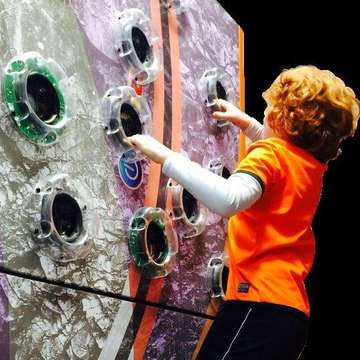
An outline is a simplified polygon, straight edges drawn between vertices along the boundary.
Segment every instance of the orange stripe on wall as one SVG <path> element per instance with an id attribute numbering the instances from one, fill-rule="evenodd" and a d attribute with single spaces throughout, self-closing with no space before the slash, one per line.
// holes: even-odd
<path id="1" fill-rule="evenodd" d="M 153 84 L 154 88 L 153 114 L 152 119 L 153 137 L 162 143 L 163 142 L 164 122 L 164 70 L 162 70 Z M 158 310 L 159 309 L 147 306 L 145 311 L 133 345 L 134 351 L 134 360 L 142 360 L 151 334 Z M 161 165 L 151 162 L 150 167 L 150 171 L 148 177 L 148 184 L 145 197 L 145 206 L 155 207 L 157 203 L 161 171 Z M 150 8 L 152 20 L 152 24 L 162 43 L 162 33 L 160 9 L 160 2 L 157 0 L 150 0 Z M 151 280 L 147 296 L 147 300 L 156 302 L 160 299 L 161 291 L 164 282 L 164 278 L 160 279 Z"/>
<path id="2" fill-rule="evenodd" d="M 245 111 L 245 86 L 244 63 L 244 33 L 240 26 L 238 29 L 239 57 L 239 108 L 243 111 Z M 239 160 L 243 158 L 245 154 L 246 150 L 246 139 L 244 134 L 240 131 L 239 146 Z"/>
<path id="3" fill-rule="evenodd" d="M 159 74 L 157 78 L 153 83 L 154 95 L 152 123 L 153 133 L 153 137 L 162 143 L 163 142 L 164 122 L 164 69 Z M 145 200 L 145 206 L 156 206 L 158 195 L 161 170 L 161 165 L 151 162 L 150 171 L 148 178 L 148 185 Z M 161 43 L 163 42 L 162 37 L 162 33 L 160 9 L 160 5 L 158 0 L 150 0 L 150 8 L 153 28 L 158 35 Z"/>
<path id="4" fill-rule="evenodd" d="M 171 146 L 173 150 L 180 151 L 181 147 L 181 134 L 182 130 L 181 123 L 182 112 L 181 93 L 180 51 L 179 44 L 179 40 L 178 25 L 176 17 L 172 12 L 168 13 L 169 32 L 170 54 L 172 81 L 172 131 Z M 147 307 L 144 314 L 135 342 L 134 357 L 135 360 L 140 360 L 143 358 L 154 324 L 158 310 L 157 308 Z M 160 279 L 152 280 L 149 289 L 147 300 L 155 302 L 159 302 L 164 282 L 164 278 Z M 161 23 L 160 10 L 157 1 L 151 1 L 153 20 L 160 26 L 157 30 L 159 35 L 161 32 Z M 164 79 L 162 75 L 162 112 L 161 119 L 164 119 Z M 163 123 L 161 123 L 161 135 L 158 129 L 158 135 L 162 137 L 157 139 L 162 142 L 163 130 Z M 159 176 L 156 183 L 158 187 L 161 169 L 159 165 Z M 154 118 L 156 107 L 154 104 Z M 156 204 L 157 195 L 154 199 Z"/>
<path id="5" fill-rule="evenodd" d="M 182 114 L 182 103 L 181 82 L 180 59 L 179 33 L 178 28 L 178 24 L 176 16 L 171 10 L 168 15 L 169 31 L 170 55 L 171 64 L 172 82 L 172 150 L 179 152 L 182 147 L 181 141 L 182 143 L 181 133 L 182 135 L 182 126 L 181 122 Z"/>
<path id="6" fill-rule="evenodd" d="M 131 263 L 129 267 L 129 281 L 130 295 L 131 297 L 135 297 L 136 295 L 140 280 L 141 276 L 134 263 Z"/>
<path id="7" fill-rule="evenodd" d="M 162 143 L 163 139 L 164 123 L 163 124 L 164 116 L 164 71 L 162 70 L 154 82 L 154 96 L 152 120 L 153 136 L 157 140 Z M 150 171 L 148 177 L 148 184 L 146 193 L 145 198 L 145 206 L 156 206 L 158 195 L 160 178 L 161 174 L 161 165 L 151 162 L 150 167 Z"/>
<path id="8" fill-rule="evenodd" d="M 134 356 L 134 360 L 142 360 L 144 356 L 147 346 L 149 339 L 151 335 L 158 311 L 160 309 L 151 306 L 147 306 L 144 313 L 135 341 Z M 155 302 L 157 303 L 159 301 L 162 288 L 164 284 L 164 278 L 160 278 L 152 280 L 149 287 L 149 291 L 146 298 L 147 301 Z"/>
<path id="9" fill-rule="evenodd" d="M 154 92 L 153 115 L 152 119 L 153 123 L 154 132 L 152 135 L 161 142 L 163 141 L 163 131 L 164 123 L 163 125 L 164 111 L 164 74 L 162 70 L 158 78 L 154 83 Z M 151 162 L 150 165 L 147 187 L 145 195 L 144 206 L 149 207 L 155 207 L 157 202 L 161 170 L 161 165 Z M 129 271 L 130 291 L 132 297 L 136 295 L 137 290 L 140 279 L 140 275 L 135 266 L 131 266 Z"/>
<path id="10" fill-rule="evenodd" d="M 153 118 L 152 122 L 153 126 L 153 132 L 152 136 L 160 142 L 163 143 L 163 133 L 164 125 L 163 121 L 164 117 L 164 72 L 162 71 L 157 78 L 154 83 L 154 93 L 153 114 Z M 149 173 L 148 178 L 148 182 L 144 202 L 145 206 L 156 206 L 158 195 L 160 178 L 161 174 L 161 165 L 155 163 L 151 161 Z"/>
<path id="11" fill-rule="evenodd" d="M 158 141 L 163 142 L 164 118 L 164 72 L 162 69 L 157 78 L 153 83 L 154 94 L 152 120 L 153 135 Z M 150 164 L 147 187 L 145 195 L 144 206 L 149 207 L 155 207 L 157 202 L 161 170 L 161 165 L 155 163 L 151 161 Z M 150 8 L 153 22 L 153 26 L 162 43 L 162 33 L 160 11 L 160 6 L 158 1 L 152 0 L 150 4 Z M 140 279 L 140 275 L 135 266 L 130 266 L 129 273 L 130 293 L 133 298 L 136 294 Z"/>

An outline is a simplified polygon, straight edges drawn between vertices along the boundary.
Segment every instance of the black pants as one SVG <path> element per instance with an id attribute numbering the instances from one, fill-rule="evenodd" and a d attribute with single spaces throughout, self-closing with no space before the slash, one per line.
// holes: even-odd
<path id="1" fill-rule="evenodd" d="M 260 303 L 244 301 L 226 301 L 221 305 L 216 318 L 208 334 L 198 355 L 197 360 L 297 360 L 306 343 L 309 320 L 305 314 L 295 309 L 285 306 L 267 303 Z"/>

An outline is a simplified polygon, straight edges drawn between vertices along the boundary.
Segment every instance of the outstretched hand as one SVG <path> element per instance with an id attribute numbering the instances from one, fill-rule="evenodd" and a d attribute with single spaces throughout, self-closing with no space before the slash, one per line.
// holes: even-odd
<path id="1" fill-rule="evenodd" d="M 126 138 L 126 140 L 129 144 L 131 146 L 135 149 L 141 152 L 146 156 L 155 162 L 160 164 L 164 163 L 166 159 L 174 153 L 173 151 L 149 135 L 145 135 L 137 134 Z"/>
<path id="2" fill-rule="evenodd" d="M 239 127 L 243 130 L 247 128 L 251 121 L 251 117 L 244 112 L 243 112 L 231 103 L 222 99 L 218 99 L 216 103 L 217 107 L 216 111 L 211 114 L 213 118 L 218 121 L 229 121 Z"/>

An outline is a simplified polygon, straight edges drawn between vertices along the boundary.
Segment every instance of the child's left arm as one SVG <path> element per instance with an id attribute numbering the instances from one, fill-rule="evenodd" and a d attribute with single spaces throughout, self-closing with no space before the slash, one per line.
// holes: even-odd
<path id="1" fill-rule="evenodd" d="M 253 142 L 264 138 L 264 126 L 255 119 L 239 109 L 231 103 L 220 98 L 217 102 L 217 110 L 212 114 L 212 118 L 218 121 L 229 121 L 240 128 L 249 139 Z"/>

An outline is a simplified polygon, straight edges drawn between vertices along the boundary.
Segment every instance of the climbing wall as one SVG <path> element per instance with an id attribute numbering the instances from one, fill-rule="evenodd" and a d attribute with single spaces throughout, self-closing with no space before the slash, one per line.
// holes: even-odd
<path id="1" fill-rule="evenodd" d="M 137 325 L 135 321 L 130 320 L 133 303 L 79 291 L 28 280 L 20 277 L 0 274 L 0 331 L 1 359 L 130 359 L 134 358 L 161 359 L 182 359 L 183 354 L 191 354 L 196 340 L 196 334 L 189 336 L 187 332 L 187 325 L 190 321 L 200 327 L 204 324 L 204 319 L 181 313 L 173 313 L 167 310 L 143 305 L 145 313 L 156 313 L 165 318 L 171 314 L 173 321 L 168 324 L 167 332 L 156 333 L 156 338 L 145 347 L 140 345 L 136 347 L 132 346 Z M 124 330 L 124 321 L 130 321 L 125 331 Z M 175 341 L 174 338 L 182 339 L 181 344 Z"/>
<path id="2" fill-rule="evenodd" d="M 217 303 L 210 295 L 209 260 L 223 253 L 226 234 L 226 220 L 206 210 L 189 195 L 181 195 L 182 219 L 176 218 L 168 179 L 162 174 L 160 166 L 138 156 L 135 161 L 124 160 L 126 147 L 119 139 L 105 110 L 109 99 L 123 100 L 117 91 L 131 93 L 130 107 L 120 107 L 118 123 L 128 131 L 139 132 L 136 126 L 125 127 L 124 119 L 144 120 L 140 132 L 150 134 L 168 146 L 211 170 L 220 164 L 232 172 L 244 145 L 237 128 L 228 123 L 219 127 L 211 117 L 211 94 L 226 98 L 239 106 L 244 106 L 243 31 L 215 0 L 201 1 L 117 0 L 93 1 L 39 0 L 15 2 L 0 0 L 0 75 L 1 87 L 0 120 L 0 300 L 0 343 L 11 359 L 140 359 L 191 359 L 205 334 Z M 155 265 L 159 276 L 151 276 L 134 263 L 133 255 L 129 251 L 129 226 L 138 210 L 143 207 L 163 209 L 176 236 L 177 250 L 172 256 L 171 265 L 165 272 L 159 259 Z M 36 106 L 46 96 L 35 88 L 41 85 L 34 76 L 44 62 L 46 69 L 41 72 L 63 98 L 53 105 L 58 118 L 64 102 L 67 123 L 61 129 Z M 143 62 L 138 67 L 143 70 L 147 51 L 153 51 L 152 66 L 145 76 L 127 57 L 127 35 L 133 42 L 133 53 Z M 156 236 L 149 231 L 145 243 L 148 255 L 163 251 Z M 36 113 L 32 118 L 23 108 L 25 101 L 12 94 L 22 91 L 31 95 L 25 104 Z M 23 85 L 11 87 L 11 79 L 21 82 L 24 72 L 22 63 L 31 70 Z M 211 77 L 214 72 L 221 75 L 210 86 L 203 75 Z M 82 241 L 72 239 L 86 228 Z M 72 209 L 69 194 L 79 203 Z M 136 23 L 136 32 L 127 31 L 132 22 Z M 62 80 L 56 81 L 47 73 L 47 69 Z M 25 122 L 37 120 L 35 130 Z M 193 221 L 190 212 L 198 212 Z M 72 222 L 80 216 L 80 225 Z M 51 129 L 42 136 L 43 128 Z"/>

